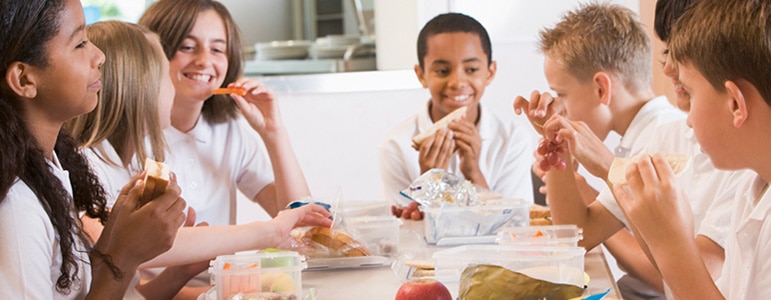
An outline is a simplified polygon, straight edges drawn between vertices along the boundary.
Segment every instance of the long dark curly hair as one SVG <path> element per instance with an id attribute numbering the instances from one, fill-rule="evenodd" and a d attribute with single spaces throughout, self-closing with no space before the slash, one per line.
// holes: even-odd
<path id="1" fill-rule="evenodd" d="M 68 292 L 72 282 L 78 280 L 78 262 L 73 252 L 73 246 L 79 238 L 86 247 L 86 251 L 92 251 L 91 244 L 78 224 L 77 212 L 84 210 L 89 217 L 100 219 L 104 225 L 108 216 L 104 191 L 97 178 L 90 169 L 86 159 L 79 153 L 77 143 L 63 131 L 59 133 L 55 148 L 61 167 L 69 172 L 73 191 L 72 198 L 50 168 L 38 143 L 26 127 L 22 115 L 22 106 L 19 98 L 3 80 L 0 84 L 0 123 L 0 179 L 0 201 L 10 201 L 6 197 L 11 187 L 19 180 L 23 181 L 35 194 L 48 216 L 59 237 L 59 245 L 62 256 L 61 273 L 56 282 L 56 288 L 61 292 Z M 36 0 L 0 0 L 0 15 L 0 47 L 2 75 L 7 74 L 10 65 L 15 62 L 21 62 L 43 68 L 48 65 L 48 55 L 46 46 L 57 33 L 60 25 L 57 20 L 64 7 L 64 1 Z"/>

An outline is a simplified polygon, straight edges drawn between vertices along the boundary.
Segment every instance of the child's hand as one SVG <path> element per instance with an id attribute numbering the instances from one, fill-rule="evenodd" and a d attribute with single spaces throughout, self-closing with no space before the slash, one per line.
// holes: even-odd
<path id="1" fill-rule="evenodd" d="M 294 228 L 308 226 L 315 226 L 328 227 L 332 226 L 332 221 L 330 218 L 330 212 L 322 206 L 310 203 L 299 207 L 280 211 L 275 218 L 268 222 L 268 226 L 273 226 L 274 234 L 269 235 L 274 240 L 269 247 L 279 247 L 284 244 L 287 240 L 291 239 L 290 233 Z"/>
<path id="2" fill-rule="evenodd" d="M 458 121 L 454 121 L 449 124 L 448 128 L 453 132 L 455 143 L 457 147 L 460 163 L 460 169 L 466 179 L 485 188 L 488 188 L 486 181 L 479 167 L 479 162 L 481 150 L 482 142 L 479 132 L 474 124 L 468 122 Z"/>
<path id="3" fill-rule="evenodd" d="M 229 88 L 242 88 L 246 90 L 246 95 L 242 96 L 238 94 L 230 94 L 250 125 L 259 133 L 273 132 L 283 127 L 283 123 L 281 122 L 279 110 L 274 91 L 256 80 L 246 78 L 242 78 L 235 82 L 228 85 Z"/>
<path id="4" fill-rule="evenodd" d="M 543 129 L 544 138 L 554 144 L 566 144 L 571 155 L 593 175 L 597 177 L 607 179 L 608 170 L 615 156 L 594 133 L 586 123 L 578 121 L 572 121 L 560 115 L 555 115 L 546 122 Z"/>
<path id="5" fill-rule="evenodd" d="M 94 248 L 103 253 L 111 256 L 116 265 L 134 267 L 170 249 L 176 236 L 178 229 L 185 221 L 184 209 L 186 205 L 185 201 L 180 197 L 181 190 L 177 183 L 176 176 L 172 173 L 170 177 L 169 185 L 163 194 L 143 206 L 139 206 L 139 195 L 144 187 L 142 180 L 144 173 L 140 173 L 128 184 L 123 188 L 112 210 L 108 221 Z"/>
<path id="6" fill-rule="evenodd" d="M 420 211 L 418 207 L 420 205 L 416 202 L 413 202 L 406 206 L 407 207 L 392 206 L 392 214 L 397 217 L 408 220 L 422 220 L 424 217 L 424 213 Z"/>
<path id="7" fill-rule="evenodd" d="M 693 240 L 693 220 L 692 211 L 689 203 L 679 188 L 675 175 L 665 157 L 659 153 L 652 156 L 643 155 L 638 162 L 629 166 L 626 173 L 628 186 L 615 185 L 613 190 L 619 204 L 624 211 L 628 219 L 642 234 L 650 249 L 661 247 L 671 247 L 673 241 Z"/>
<path id="8" fill-rule="evenodd" d="M 541 93 L 537 90 L 535 90 L 531 93 L 529 101 L 521 96 L 517 96 L 513 104 L 514 111 L 518 115 L 525 113 L 534 129 L 540 134 L 543 134 L 543 127 L 546 121 L 553 115 L 564 115 L 564 105 L 560 99 L 552 97 L 550 93 L 545 92 Z"/>
<path id="9" fill-rule="evenodd" d="M 432 137 L 428 138 L 420 145 L 418 158 L 421 171 L 421 174 L 433 168 L 447 169 L 449 165 L 450 160 L 455 149 L 456 143 L 454 139 L 454 133 L 447 129 L 440 129 Z"/>

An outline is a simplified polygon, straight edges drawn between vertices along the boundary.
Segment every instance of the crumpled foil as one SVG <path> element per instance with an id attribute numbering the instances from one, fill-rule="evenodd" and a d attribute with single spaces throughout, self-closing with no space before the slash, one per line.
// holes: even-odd
<path id="1" fill-rule="evenodd" d="M 400 192 L 401 195 L 426 207 L 431 208 L 454 206 L 476 206 L 479 199 L 475 186 L 463 177 L 449 172 L 443 169 L 431 169 L 420 176 L 407 188 Z"/>

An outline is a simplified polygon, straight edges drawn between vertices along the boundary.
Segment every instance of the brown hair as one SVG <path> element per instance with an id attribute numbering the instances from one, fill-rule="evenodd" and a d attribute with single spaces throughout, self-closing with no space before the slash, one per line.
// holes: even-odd
<path id="1" fill-rule="evenodd" d="M 163 74 L 162 63 L 166 59 L 148 38 L 146 34 L 154 34 L 139 25 L 118 21 L 106 21 L 88 25 L 87 30 L 89 40 L 104 52 L 106 59 L 101 68 L 103 86 L 99 94 L 99 102 L 92 112 L 77 117 L 67 123 L 67 127 L 75 138 L 85 147 L 94 147 L 105 161 L 118 166 L 122 165 L 120 161 L 116 162 L 110 161 L 101 145 L 104 140 L 109 140 L 118 154 L 123 154 L 127 145 L 134 149 L 137 160 L 141 166 L 148 154 L 145 139 L 149 141 L 153 159 L 160 161 L 164 160 L 165 142 L 158 115 L 158 99 L 161 79 L 169 74 Z"/>
<path id="2" fill-rule="evenodd" d="M 682 63 L 690 63 L 708 80 L 715 90 L 725 92 L 725 81 L 742 79 L 747 80 L 757 88 L 764 100 L 771 106 L 771 77 L 768 72 L 771 68 L 771 4 L 767 1 L 741 0 L 727 1 L 701 0 L 694 3 L 677 22 L 673 30 L 669 45 L 674 61 Z"/>
<path id="3" fill-rule="evenodd" d="M 650 43 L 643 26 L 632 11 L 619 5 L 603 4 L 584 4 L 576 10 L 567 12 L 562 19 L 554 28 L 542 30 L 540 34 L 539 48 L 542 52 L 562 64 L 570 74 L 582 82 L 590 80 L 595 73 L 601 71 L 610 72 L 619 77 L 627 89 L 635 91 L 649 88 L 652 78 L 650 67 L 651 63 Z"/>
<path id="4" fill-rule="evenodd" d="M 243 71 L 242 40 L 240 31 L 226 7 L 217 1 L 209 0 L 160 0 L 151 5 L 140 19 L 138 23 L 148 28 L 159 35 L 167 59 L 171 60 L 174 56 L 184 40 L 193 28 L 199 13 L 211 9 L 218 13 L 225 25 L 228 44 L 226 52 L 228 59 L 228 69 L 223 83 L 223 87 L 230 83 L 235 81 L 241 76 Z M 238 114 L 237 106 L 229 95 L 213 95 L 203 104 L 202 111 L 203 117 L 208 121 L 214 123 L 220 123 L 234 120 Z"/>

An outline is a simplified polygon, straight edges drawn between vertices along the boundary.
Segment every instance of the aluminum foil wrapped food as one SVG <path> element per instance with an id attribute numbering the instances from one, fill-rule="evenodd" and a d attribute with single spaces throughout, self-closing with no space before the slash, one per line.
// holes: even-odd
<path id="1" fill-rule="evenodd" d="M 478 204 L 479 198 L 477 191 L 474 185 L 463 177 L 446 171 L 442 169 L 431 169 L 420 176 L 407 188 L 400 192 L 401 195 L 428 208 L 432 208 L 452 206 L 473 206 Z"/>

